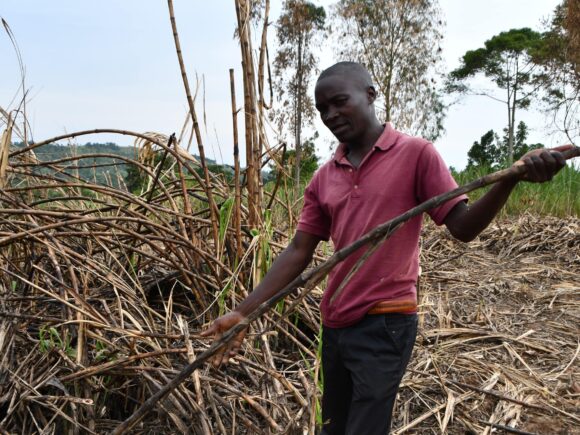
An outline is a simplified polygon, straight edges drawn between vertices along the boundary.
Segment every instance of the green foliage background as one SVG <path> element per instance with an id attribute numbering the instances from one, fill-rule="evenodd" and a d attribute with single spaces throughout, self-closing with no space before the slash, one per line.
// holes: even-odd
<path id="1" fill-rule="evenodd" d="M 501 217 L 519 215 L 526 212 L 542 215 L 548 215 L 560 217 L 575 216 L 580 216 L 580 165 L 570 162 L 550 182 L 538 183 L 520 182 L 510 196 L 506 205 L 500 212 Z M 491 167 L 480 166 L 468 168 L 459 172 L 452 169 L 452 173 L 459 185 L 465 184 L 493 171 Z M 485 188 L 469 193 L 470 203 L 478 199 L 490 188 Z"/>

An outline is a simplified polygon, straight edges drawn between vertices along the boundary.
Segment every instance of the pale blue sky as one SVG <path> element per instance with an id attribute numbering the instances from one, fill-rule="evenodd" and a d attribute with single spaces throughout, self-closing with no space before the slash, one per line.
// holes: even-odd
<path id="1" fill-rule="evenodd" d="M 0 16 L 8 22 L 18 41 L 26 68 L 26 84 L 30 91 L 28 111 L 34 139 L 38 141 L 67 132 L 98 128 L 117 128 L 141 132 L 154 131 L 167 134 L 180 131 L 186 114 L 186 101 L 174 48 L 166 0 L 101 0 L 97 2 L 73 0 L 1 0 Z M 239 48 L 232 37 L 235 26 L 234 0 L 195 1 L 175 0 L 175 12 L 190 83 L 195 83 L 195 73 L 205 76 L 207 128 L 202 127 L 207 155 L 220 161 L 232 162 L 232 133 L 228 68 L 235 68 L 238 103 L 242 101 Z M 448 71 L 457 66 L 459 57 L 467 50 L 476 48 L 493 35 L 515 27 L 541 28 L 541 21 L 551 14 L 559 0 L 440 0 L 447 25 L 445 32 L 444 54 Z M 472 97 L 450 109 L 445 122 L 446 134 L 435 143 L 448 164 L 459 168 L 465 166 L 467 149 L 490 128 L 500 131 L 506 124 L 506 111 L 502 105 L 481 97 Z M 7 35 L 0 28 L 0 107 L 14 109 L 12 100 L 18 89 L 20 79 L 17 61 Z M 548 146 L 564 143 L 564 137 L 547 133 L 545 117 L 537 113 L 520 112 L 518 119 L 524 120 L 533 129 L 530 140 L 543 142 Z M 316 127 L 323 133 L 319 144 L 320 154 L 326 159 L 334 139 L 318 121 Z M 113 141 L 122 145 L 131 145 L 131 140 L 125 137 L 101 135 L 80 138 L 78 142 L 95 141 Z M 320 52 L 320 68 L 333 64 L 332 52 Z M 280 0 L 273 0 L 271 20 L 276 19 L 280 9 Z M 200 93 L 196 106 L 201 119 L 202 109 Z M 274 53 L 274 37 L 269 48 Z"/>

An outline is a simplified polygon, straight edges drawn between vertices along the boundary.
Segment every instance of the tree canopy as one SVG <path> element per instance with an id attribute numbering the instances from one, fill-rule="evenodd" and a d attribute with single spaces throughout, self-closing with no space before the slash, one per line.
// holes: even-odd
<path id="1" fill-rule="evenodd" d="M 508 166 L 510 162 L 508 128 L 505 128 L 502 140 L 493 130 L 490 130 L 481 137 L 479 141 L 475 141 L 468 152 L 468 167 L 483 167 L 493 169 L 497 169 Z M 528 126 L 521 120 L 517 127 L 513 149 L 513 159 L 519 159 L 528 152 L 534 149 L 543 148 L 543 144 L 539 143 L 531 144 L 527 142 L 529 131 Z"/>
<path id="2" fill-rule="evenodd" d="M 325 9 L 305 0 L 286 0 L 283 5 L 283 11 L 277 22 L 278 49 L 274 62 L 274 70 L 276 78 L 275 86 L 278 94 L 279 107 L 274 113 L 274 118 L 277 122 L 279 131 L 282 132 L 290 130 L 295 146 L 295 184 L 297 189 L 301 179 L 302 135 L 303 127 L 312 123 L 315 115 L 314 103 L 308 89 L 313 74 L 316 70 L 317 60 L 313 52 L 313 42 L 322 36 L 325 24 L 326 14 Z"/>
<path id="3" fill-rule="evenodd" d="M 438 69 L 441 60 L 442 20 L 437 0 L 339 0 L 336 6 L 334 17 L 337 53 L 340 60 L 353 60 L 364 64 L 370 72 L 379 95 L 379 115 L 386 121 L 392 121 L 397 128 L 415 135 L 421 135 L 431 140 L 435 140 L 443 130 L 444 106 L 437 87 Z"/>
<path id="4" fill-rule="evenodd" d="M 529 28 L 507 30 L 485 41 L 484 47 L 468 51 L 463 55 L 461 66 L 450 73 L 447 87 L 449 92 L 471 93 L 488 96 L 507 105 L 508 111 L 508 160 L 512 163 L 514 155 L 514 139 L 516 120 L 516 109 L 527 108 L 530 104 L 531 98 L 540 86 L 541 70 L 533 60 L 534 55 L 542 48 L 544 42 L 542 34 Z M 500 98 L 482 89 L 473 90 L 468 87 L 466 80 L 478 74 L 483 74 L 494 82 L 498 88 L 504 91 L 504 98 Z"/>
<path id="5" fill-rule="evenodd" d="M 475 141 L 468 152 L 468 167 L 485 167 L 490 168 L 494 166 L 498 159 L 498 150 L 496 144 L 498 140 L 496 133 L 491 129 L 480 138 L 479 142 Z"/>
<path id="6" fill-rule="evenodd" d="M 534 53 L 533 61 L 543 68 L 544 76 L 542 84 L 543 89 L 542 100 L 545 105 L 546 112 L 552 116 L 553 122 L 557 129 L 565 133 L 570 141 L 574 142 L 580 133 L 580 2 L 565 0 L 555 8 L 554 14 L 543 37 L 544 42 L 542 47 Z"/>

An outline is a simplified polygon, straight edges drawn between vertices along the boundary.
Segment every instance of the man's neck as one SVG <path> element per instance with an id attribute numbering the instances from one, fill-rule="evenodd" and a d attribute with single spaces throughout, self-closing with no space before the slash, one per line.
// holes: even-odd
<path id="1" fill-rule="evenodd" d="M 370 151 L 376 143 L 383 132 L 385 126 L 377 122 L 376 125 L 369 129 L 369 130 L 365 136 L 355 142 L 346 144 L 348 151 L 347 158 L 353 166 L 358 167 L 364 158 Z"/>

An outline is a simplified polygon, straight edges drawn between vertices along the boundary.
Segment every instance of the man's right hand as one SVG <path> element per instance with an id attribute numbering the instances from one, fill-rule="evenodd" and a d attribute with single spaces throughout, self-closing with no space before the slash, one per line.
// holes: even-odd
<path id="1" fill-rule="evenodd" d="M 216 319 L 209 328 L 201 333 L 203 337 L 214 335 L 216 340 L 220 339 L 226 332 L 244 320 L 246 316 L 242 313 L 249 314 L 264 302 L 270 299 L 300 274 L 306 267 L 310 261 L 317 245 L 321 239 L 320 237 L 306 232 L 298 231 L 288 246 L 276 259 L 268 272 L 245 300 L 238 305 L 235 310 Z M 226 363 L 237 354 L 248 329 L 246 328 L 218 351 L 212 361 L 214 367 L 219 367 L 222 363 Z"/>
<path id="2" fill-rule="evenodd" d="M 216 340 L 219 340 L 223 335 L 226 332 L 245 319 L 245 317 L 240 313 L 236 311 L 232 311 L 215 320 L 207 330 L 203 331 L 200 335 L 204 337 L 214 335 Z M 215 355 L 212 361 L 212 363 L 216 368 L 228 362 L 230 358 L 234 357 L 238 352 L 248 329 L 244 329 L 235 337 L 229 342 L 224 345 Z"/>

